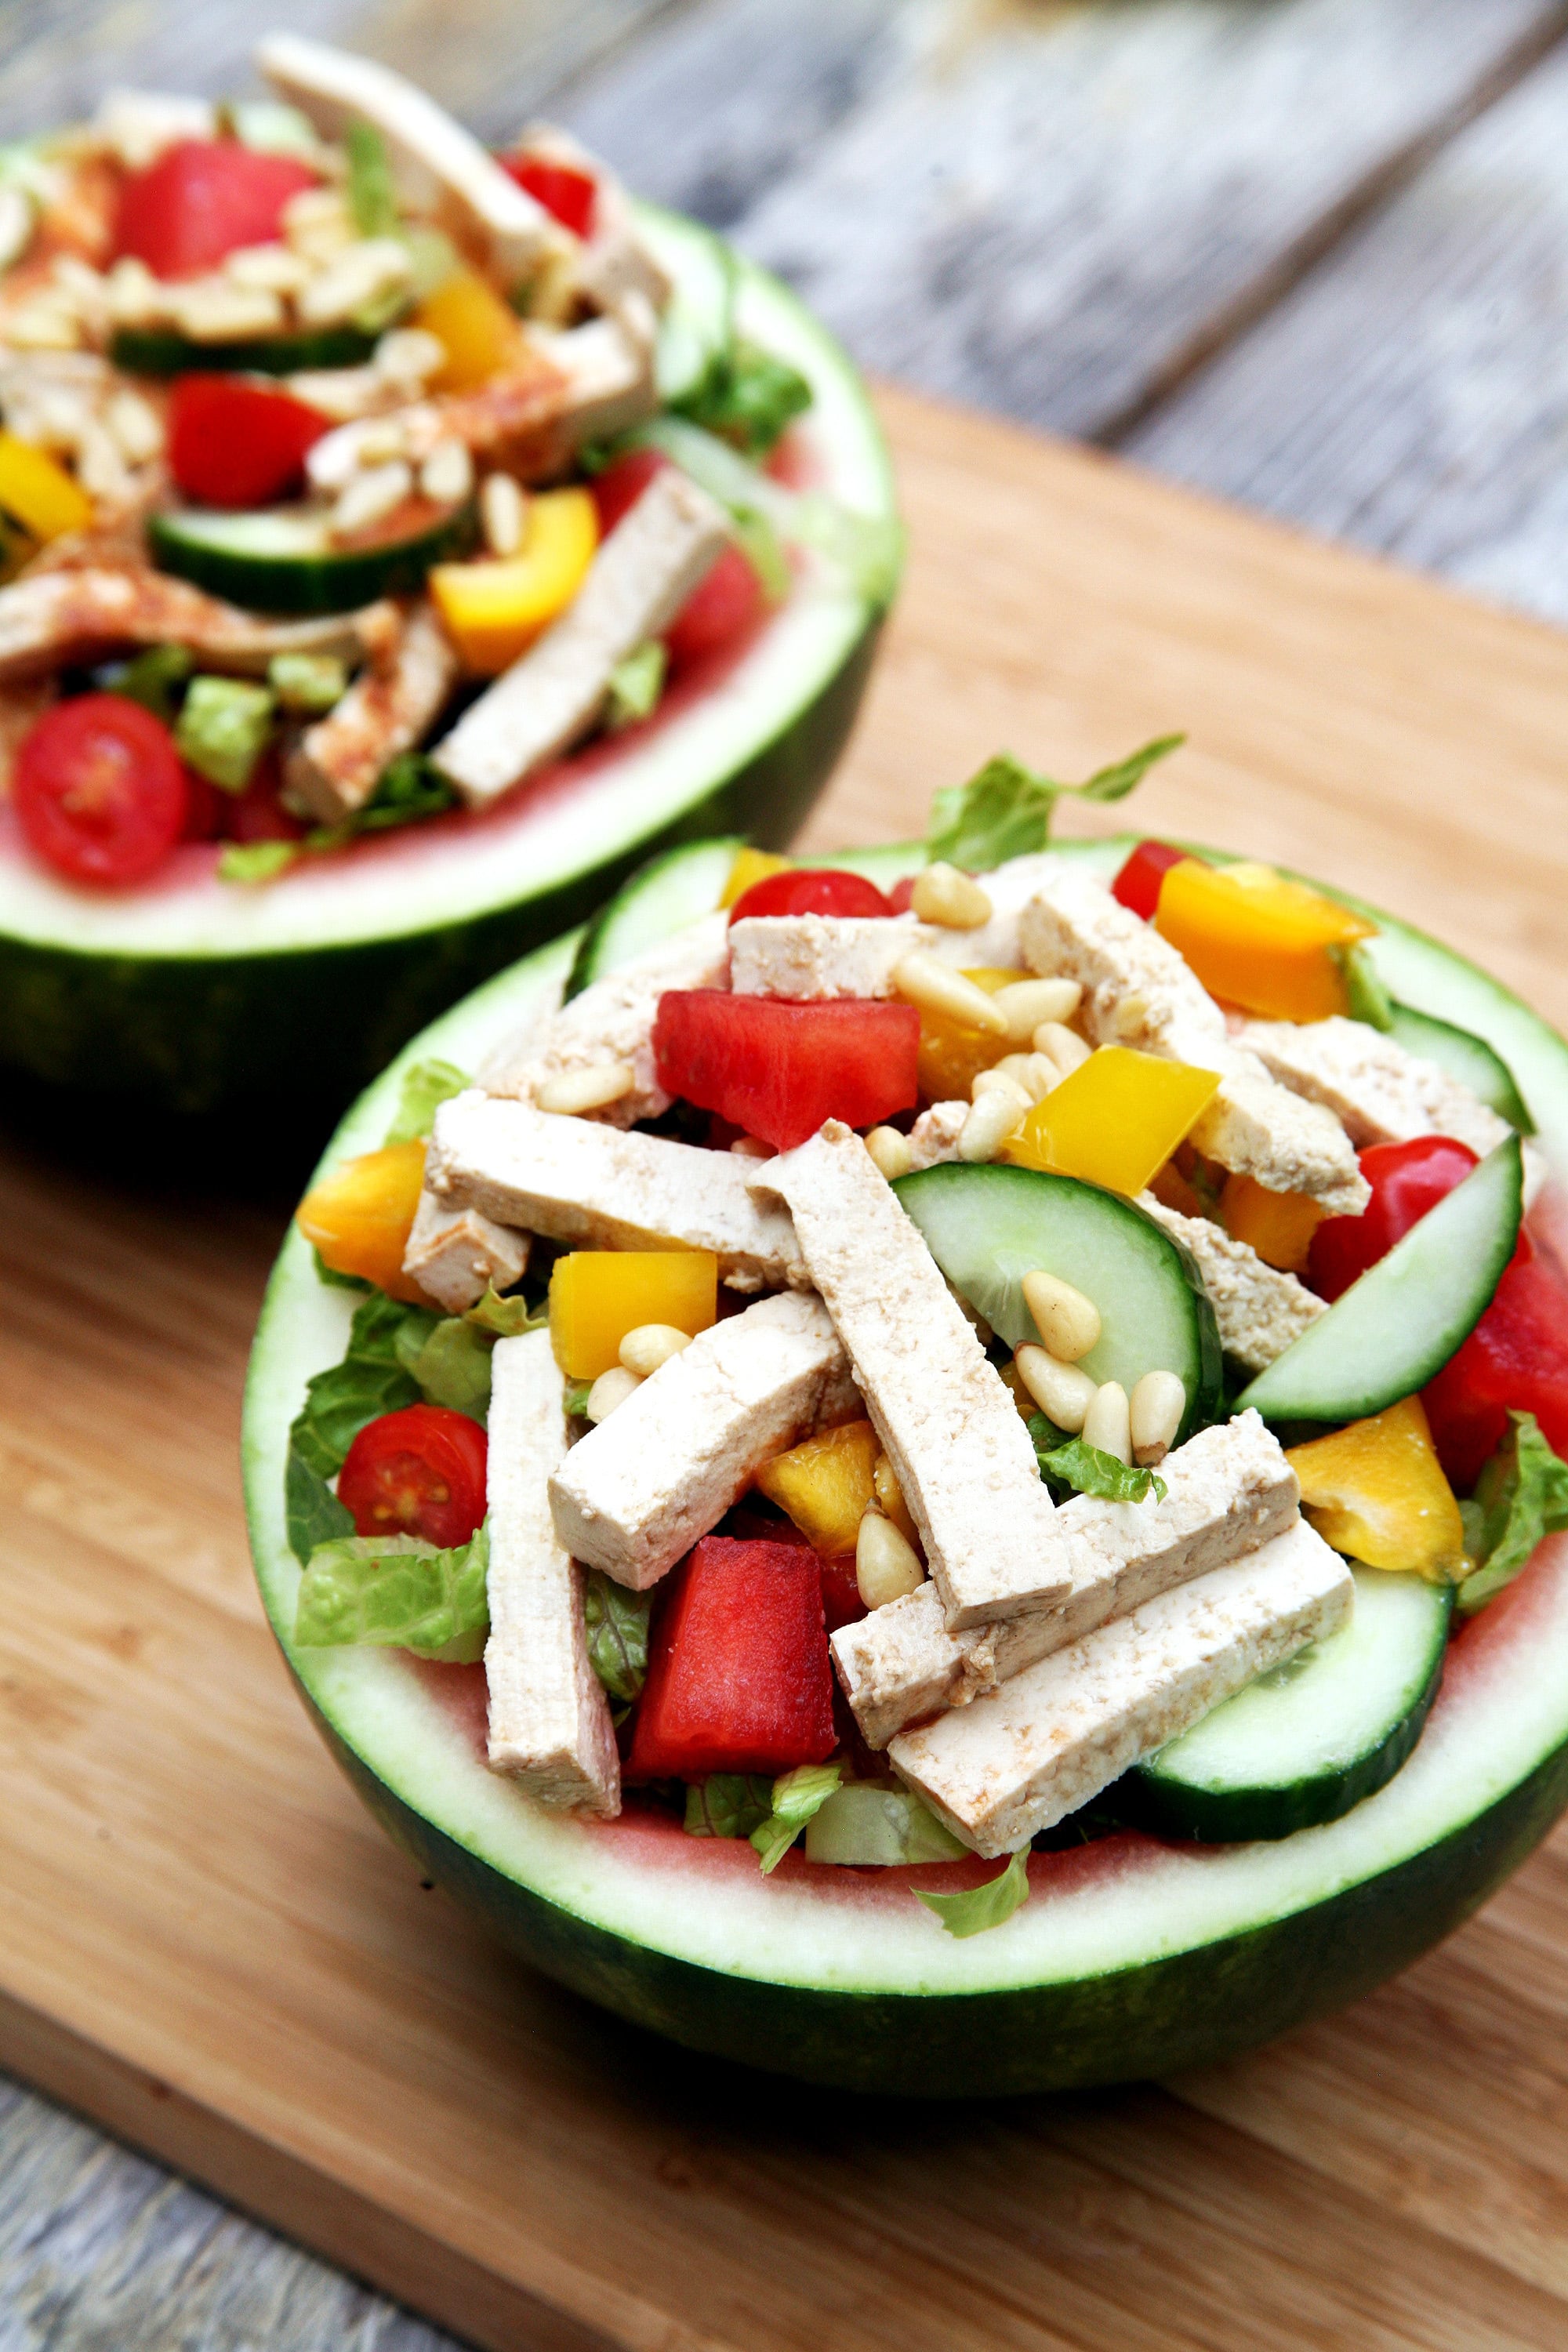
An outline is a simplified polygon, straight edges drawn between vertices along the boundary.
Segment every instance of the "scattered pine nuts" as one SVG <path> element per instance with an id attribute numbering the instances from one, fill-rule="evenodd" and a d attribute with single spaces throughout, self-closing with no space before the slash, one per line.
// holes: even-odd
<path id="1" fill-rule="evenodd" d="M 923 921 L 955 929 L 973 929 L 990 920 L 994 912 L 991 898 L 969 876 L 947 862 L 938 861 L 922 869 L 914 879 L 910 900 L 911 911 Z"/>
<path id="2" fill-rule="evenodd" d="M 420 470 L 420 488 L 425 496 L 437 503 L 455 505 L 469 497 L 473 485 L 473 465 L 467 446 L 454 436 L 438 441 L 425 458 Z"/>
<path id="3" fill-rule="evenodd" d="M 618 1363 L 601 1374 L 593 1383 L 584 1404 L 584 1417 L 595 1424 L 603 1422 L 641 1385 L 639 1376 Z"/>
<path id="4" fill-rule="evenodd" d="M 398 458 L 387 463 L 371 467 L 353 475 L 337 498 L 331 518 L 334 535 L 347 536 L 366 529 L 384 519 L 413 493 L 414 478 L 409 465 Z"/>
<path id="5" fill-rule="evenodd" d="M 999 1068 L 980 1071 L 972 1083 L 971 1101 L 977 1104 L 985 1095 L 995 1093 L 1017 1098 L 1020 1118 L 1032 1107 L 1034 1098 L 1015 1076 Z"/>
<path id="6" fill-rule="evenodd" d="M 732 1140 L 729 1148 L 731 1154 L 756 1160 L 769 1160 L 775 1156 L 774 1148 L 761 1138 L 744 1134 Z"/>
<path id="7" fill-rule="evenodd" d="M 857 1581 L 860 1595 L 868 1610 L 877 1610 L 916 1590 L 925 1580 L 925 1570 L 913 1549 L 892 1521 L 869 1506 L 860 1517 L 856 1548 Z"/>
<path id="8" fill-rule="evenodd" d="M 1170 1451 L 1187 1405 L 1184 1384 L 1176 1374 L 1161 1369 L 1143 1375 L 1135 1385 L 1130 1400 L 1130 1430 L 1133 1461 L 1141 1466 L 1156 1466 Z"/>
<path id="9" fill-rule="evenodd" d="M 1025 979 L 997 990 L 994 1001 L 1007 1017 L 1009 1035 L 1020 1045 L 1027 1044 L 1041 1023 L 1068 1023 L 1078 1010 L 1083 992 L 1079 982 L 1058 977 Z"/>
<path id="10" fill-rule="evenodd" d="M 1043 1269 L 1025 1274 L 1022 1284 L 1025 1301 L 1049 1354 L 1060 1362 L 1075 1364 L 1097 1344 L 1101 1335 L 1101 1315 L 1093 1301 L 1074 1286 Z"/>
<path id="11" fill-rule="evenodd" d="M 1034 1031 L 1032 1042 L 1035 1050 L 1045 1055 L 1057 1065 L 1063 1077 L 1068 1076 L 1090 1057 L 1091 1049 L 1080 1036 L 1059 1022 L 1044 1022 Z"/>
<path id="12" fill-rule="evenodd" d="M 1099 1386 L 1086 1413 L 1081 1430 L 1085 1442 L 1128 1465 L 1131 1461 L 1129 1400 L 1125 1389 L 1113 1381 Z"/>
<path id="13" fill-rule="evenodd" d="M 890 982 L 898 994 L 919 1008 L 1000 1037 L 1007 1034 L 1007 1021 L 988 993 L 960 972 L 930 955 L 917 950 L 904 957 L 894 969 Z"/>
<path id="14" fill-rule="evenodd" d="M 534 1102 L 539 1110 L 567 1115 L 578 1115 L 609 1106 L 632 1091 L 637 1081 L 632 1068 L 625 1063 L 616 1062 L 567 1070 L 545 1081 L 535 1090 Z"/>
<path id="15" fill-rule="evenodd" d="M 1075 1366 L 1056 1360 L 1047 1349 L 1026 1343 L 1015 1352 L 1015 1369 L 1032 1398 L 1053 1423 L 1073 1434 L 1082 1430 L 1089 1409 L 1098 1393 L 1097 1383 Z"/>
<path id="16" fill-rule="evenodd" d="M 519 483 L 510 475 L 499 471 L 487 475 L 480 489 L 480 513 L 486 542 L 491 554 L 500 559 L 520 553 L 528 535 L 529 515 L 526 497 Z"/>
<path id="17" fill-rule="evenodd" d="M 1114 1024 L 1118 1036 L 1123 1039 L 1134 1038 L 1142 1033 L 1146 1024 L 1150 1010 L 1148 999 L 1140 992 L 1130 992 L 1118 1001 L 1113 1015 Z"/>
<path id="18" fill-rule="evenodd" d="M 673 1326 L 655 1322 L 634 1328 L 624 1336 L 618 1351 L 621 1366 L 639 1379 L 647 1379 L 664 1363 L 685 1349 L 690 1343 L 691 1335 Z"/>
<path id="19" fill-rule="evenodd" d="M 958 1159 L 973 1164 L 993 1160 L 1007 1139 L 1018 1129 L 1031 1106 L 1019 1089 L 1008 1084 L 1006 1092 L 1000 1087 L 983 1094 L 967 1116 L 958 1139 Z"/>
<path id="20" fill-rule="evenodd" d="M 1060 1081 L 1061 1072 L 1047 1055 L 1031 1053 L 1007 1055 L 994 1067 L 1020 1087 L 1033 1103 L 1041 1099 Z"/>
<path id="21" fill-rule="evenodd" d="M 865 1138 L 866 1148 L 880 1173 L 890 1182 L 910 1172 L 912 1166 L 912 1153 L 908 1138 L 899 1130 L 888 1126 L 879 1126 L 870 1130 Z"/>

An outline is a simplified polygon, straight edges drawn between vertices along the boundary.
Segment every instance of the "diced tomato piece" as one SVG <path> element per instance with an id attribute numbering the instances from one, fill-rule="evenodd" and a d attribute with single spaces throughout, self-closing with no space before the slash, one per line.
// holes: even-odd
<path id="1" fill-rule="evenodd" d="M 1435 1447 L 1444 1474 L 1457 1493 L 1466 1493 L 1473 1486 L 1486 1463 L 1500 1443 L 1508 1427 L 1507 1409 L 1476 1393 L 1468 1341 L 1421 1393 Z"/>
<path id="2" fill-rule="evenodd" d="M 1147 921 L 1152 921 L 1158 907 L 1161 886 L 1166 871 L 1187 857 L 1189 853 L 1152 839 L 1140 842 L 1125 861 L 1111 886 L 1112 894 L 1118 901 Z"/>
<path id="3" fill-rule="evenodd" d="M 215 268 L 233 250 L 278 239 L 283 208 L 292 196 L 319 184 L 319 175 L 296 158 L 255 151 L 234 140 L 187 140 L 168 148 L 149 168 L 128 175 L 121 189 L 115 242 L 116 256 L 138 257 L 161 279 L 177 279 Z"/>
<path id="4" fill-rule="evenodd" d="M 626 453 L 591 479 L 587 485 L 597 512 L 601 539 L 606 538 L 656 478 L 671 462 L 661 451 L 651 448 L 637 448 Z"/>
<path id="5" fill-rule="evenodd" d="M 917 877 L 912 875 L 901 877 L 887 894 L 889 908 L 891 913 L 900 914 L 911 911 L 913 891 Z"/>
<path id="6" fill-rule="evenodd" d="M 465 1413 L 421 1403 L 375 1418 L 353 1441 L 339 1477 L 338 1493 L 362 1538 L 405 1533 L 420 1537 L 445 1549 L 468 1541 L 483 1519 L 486 1507 L 487 1437 L 483 1429 Z"/>
<path id="7" fill-rule="evenodd" d="M 733 643 L 756 623 L 764 609 L 765 598 L 762 583 L 754 568 L 740 549 L 731 544 L 722 551 L 664 635 L 671 666 L 677 672 Z"/>
<path id="8" fill-rule="evenodd" d="M 242 843 L 300 839 L 308 828 L 284 806 L 279 797 L 280 771 L 275 752 L 268 751 L 259 761 L 245 791 L 238 795 L 220 794 L 225 803 L 223 830 L 229 839 Z"/>
<path id="9" fill-rule="evenodd" d="M 647 1683 L 637 1709 L 627 1770 L 627 1780 L 699 1779 L 714 1772 L 777 1773 L 826 1759 L 834 1750 L 833 1681 L 825 1624 L 820 1568 L 815 1553 L 795 1544 L 707 1537 L 673 1574 L 653 1631 Z"/>
<path id="10" fill-rule="evenodd" d="M 302 487 L 308 450 L 331 429 L 330 421 L 316 410 L 281 392 L 221 374 L 193 374 L 176 381 L 169 410 L 169 461 L 175 482 L 187 497 L 217 508 L 243 509 L 268 504 Z"/>
<path id="11" fill-rule="evenodd" d="M 68 699 L 43 714 L 25 737 L 16 754 L 12 793 L 21 831 L 36 854 L 73 881 L 106 887 L 125 886 L 145 879 L 163 864 L 184 833 L 191 802 L 186 774 L 167 729 L 144 706 L 119 694 L 97 693 Z"/>
<path id="12" fill-rule="evenodd" d="M 226 829 L 229 796 L 220 791 L 207 779 L 187 766 L 184 771 L 187 797 L 187 813 L 181 837 L 184 841 L 210 841 L 223 837 Z"/>
<path id="13" fill-rule="evenodd" d="M 889 901 L 878 887 L 858 874 L 837 869 L 790 869 L 767 876 L 742 893 L 731 908 L 731 924 L 743 917 L 813 914 L 844 917 L 885 917 L 891 911 Z"/>
<path id="14" fill-rule="evenodd" d="M 1568 1286 L 1543 1257 L 1516 1258 L 1505 1271 L 1490 1307 L 1468 1340 L 1426 1391 L 1439 1456 L 1452 1483 L 1469 1485 L 1505 1431 L 1507 1409 L 1533 1412 L 1550 1445 L 1568 1456 Z"/>
<path id="15" fill-rule="evenodd" d="M 668 1093 L 721 1113 L 781 1151 L 803 1142 L 832 1117 L 863 1129 L 915 1106 L 918 1097 L 919 1015 L 911 1005 L 855 1000 L 803 1003 L 739 995 L 721 991 L 668 992 L 661 997 L 653 1037 L 658 1082 Z"/>
<path id="16" fill-rule="evenodd" d="M 1359 1154 L 1359 1169 L 1372 1189 L 1372 1198 L 1362 1215 L 1332 1217 L 1320 1223 L 1311 1238 L 1308 1261 L 1310 1284 L 1324 1299 L 1335 1300 L 1373 1265 L 1380 1261 L 1425 1215 L 1468 1177 L 1479 1163 L 1476 1153 L 1459 1141 L 1431 1135 L 1405 1142 L 1373 1146 Z"/>
<path id="17" fill-rule="evenodd" d="M 560 162 L 528 154 L 504 153 L 498 157 L 508 175 L 563 226 L 579 238 L 587 238 L 592 233 L 597 200 L 597 184 L 591 173 Z"/>
<path id="18" fill-rule="evenodd" d="M 858 1622 L 869 1613 L 859 1591 L 854 1556 L 821 1559 L 823 1600 L 827 1631 L 830 1634 L 844 1625 Z"/>

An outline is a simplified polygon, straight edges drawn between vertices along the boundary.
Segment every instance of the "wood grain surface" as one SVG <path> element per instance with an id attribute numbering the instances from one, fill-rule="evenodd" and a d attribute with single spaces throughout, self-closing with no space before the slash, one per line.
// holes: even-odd
<path id="1" fill-rule="evenodd" d="M 290 1181 L 288 1166 L 237 1171 L 106 1170 L 103 1133 L 77 1136 L 12 1115 L 0 1170 L 0 1429 L 4 1429 L 0 1717 L 7 1801 L 0 1820 L 0 2059 L 44 2087 L 484 2347 L 654 2352 L 1253 2351 L 1305 2345 L 1400 2352 L 1547 2352 L 1568 2338 L 1568 2147 L 1559 2044 L 1568 1998 L 1568 1843 L 1556 1839 L 1471 1926 L 1392 1988 L 1248 2061 L 1183 2084 L 1074 2098 L 918 2109 L 826 2096 L 668 2050 L 520 1970 L 415 1875 L 362 1812 L 313 1739 L 262 1623 L 246 1559 L 235 1452 L 245 1348 Z M 1300 861 L 1380 897 L 1502 968 L 1561 1021 L 1568 985 L 1555 960 L 1563 853 L 1545 820 L 1568 699 L 1568 640 L 1067 449 L 889 393 L 913 545 L 911 577 L 862 730 L 811 832 L 818 844 L 919 828 L 929 792 L 1002 741 L 1068 775 L 1163 726 L 1186 724 L 1193 743 L 1145 793 L 1140 817 Z M 198 2260 L 158 2342 L 417 2347 L 429 2339 L 307 2266 L 268 2273 L 207 2336 Z M 52 2345 L 71 2259 L 68 2213 L 4 2260 L 33 2300 L 3 2343 Z M 195 2200 L 169 2226 L 220 2260 L 230 2226 Z M 100 2278 L 89 2343 L 138 2345 Z M 128 2184 L 126 2260 L 148 2242 Z"/>

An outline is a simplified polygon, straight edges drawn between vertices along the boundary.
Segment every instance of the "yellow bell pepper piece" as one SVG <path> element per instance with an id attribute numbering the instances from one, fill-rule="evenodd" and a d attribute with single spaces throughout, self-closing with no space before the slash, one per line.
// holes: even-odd
<path id="1" fill-rule="evenodd" d="M 920 1537 L 889 1459 L 885 1453 L 879 1453 L 873 1473 L 873 1486 L 876 1498 L 884 1514 L 899 1529 L 912 1548 L 923 1553 Z"/>
<path id="2" fill-rule="evenodd" d="M 559 1257 L 552 1271 L 549 1294 L 550 1331 L 557 1363 L 570 1381 L 594 1380 L 618 1362 L 620 1345 L 627 1333 L 647 1324 L 668 1324 L 694 1337 L 717 1320 L 718 1257 L 707 1251 L 665 1252 L 576 1251 Z"/>
<path id="3" fill-rule="evenodd" d="M 1217 869 L 1186 859 L 1165 873 L 1161 888 L 1154 927 L 1182 955 L 1211 994 L 1268 1017 L 1307 1023 L 1348 1012 L 1349 1003 L 1343 977 L 1331 950 L 1374 935 L 1375 926 L 1264 864 L 1239 864 Z"/>
<path id="4" fill-rule="evenodd" d="M 839 1557 L 854 1551 L 860 1520 L 874 1494 L 874 1471 L 881 1443 L 869 1421 L 860 1421 L 817 1433 L 770 1461 L 756 1475 L 755 1486 L 784 1510 L 823 1557 Z"/>
<path id="5" fill-rule="evenodd" d="M 1016 1043 L 990 1032 L 973 1029 L 954 1020 L 921 1009 L 917 1076 L 922 1097 L 929 1102 L 968 1098 L 975 1076 L 1019 1048 Z M 991 994 L 1028 976 L 1016 970 L 974 967 L 962 975 Z"/>
<path id="6" fill-rule="evenodd" d="M 537 494 L 530 499 L 528 533 L 522 551 L 511 557 L 434 566 L 428 576 L 429 586 L 445 625 L 469 673 L 494 677 L 510 666 L 575 597 L 591 565 L 598 542 L 596 509 L 587 490 L 570 488 Z"/>
<path id="7" fill-rule="evenodd" d="M 752 886 L 776 873 L 791 869 L 795 862 L 785 856 L 763 852 L 746 845 L 737 852 L 719 903 L 720 909 L 729 909 Z"/>
<path id="8" fill-rule="evenodd" d="M 1301 1483 L 1303 1513 L 1332 1548 L 1376 1569 L 1416 1573 L 1432 1581 L 1458 1581 L 1466 1572 L 1463 1525 L 1458 1503 L 1438 1463 L 1422 1402 L 1413 1395 L 1379 1414 L 1288 1451 L 1287 1456 Z"/>
<path id="9" fill-rule="evenodd" d="M 1005 1157 L 1015 1164 L 1073 1176 L 1126 1195 L 1139 1193 L 1187 1134 L 1218 1088 L 1218 1075 L 1121 1046 L 1100 1047 L 1037 1104 L 1005 1147 Z"/>
<path id="10" fill-rule="evenodd" d="M 433 389 L 443 392 L 467 392 L 481 385 L 519 361 L 525 349 L 521 320 L 494 289 L 472 270 L 459 267 L 415 309 L 410 323 L 434 335 L 447 352 L 446 363 L 432 380 Z"/>
<path id="11" fill-rule="evenodd" d="M 5 431 L 0 431 L 0 505 L 40 543 L 88 527 L 92 518 L 92 503 L 72 476 L 50 456 Z"/>
<path id="12" fill-rule="evenodd" d="M 315 1184 L 296 1211 L 295 1224 L 331 1270 L 365 1279 L 396 1299 L 414 1304 L 429 1304 L 424 1293 L 403 1271 L 403 1260 L 423 1184 L 426 1146 L 421 1139 L 388 1146 L 353 1160 Z"/>
<path id="13" fill-rule="evenodd" d="M 1233 1237 L 1249 1245 L 1269 1266 L 1298 1274 L 1305 1268 L 1311 1237 L 1324 1212 L 1307 1195 L 1281 1193 L 1269 1190 L 1249 1176 L 1232 1172 L 1227 1178 L 1219 1202 L 1220 1219 Z"/>

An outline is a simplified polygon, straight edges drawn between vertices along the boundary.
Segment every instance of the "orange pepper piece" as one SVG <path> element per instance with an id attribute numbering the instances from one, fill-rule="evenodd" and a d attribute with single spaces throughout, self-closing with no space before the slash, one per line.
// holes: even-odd
<path id="1" fill-rule="evenodd" d="M 929 1103 L 969 1097 L 974 1077 L 1019 1048 L 1016 1042 L 987 1031 L 973 1029 L 947 1016 L 921 1010 L 917 1076 L 922 1099 Z M 1029 976 L 1018 971 L 978 968 L 965 971 L 963 975 L 990 994 Z"/>
<path id="2" fill-rule="evenodd" d="M 447 351 L 446 362 L 432 381 L 432 389 L 442 392 L 465 392 L 477 388 L 516 363 L 527 349 L 519 318 L 482 278 L 466 268 L 458 268 L 415 309 L 411 323 L 435 336 Z"/>
<path id="3" fill-rule="evenodd" d="M 1154 927 L 1182 955 L 1212 995 L 1267 1017 L 1309 1023 L 1349 1011 L 1344 978 L 1331 951 L 1373 935 L 1376 927 L 1313 890 L 1260 864 L 1240 864 L 1217 868 L 1185 859 L 1164 874 Z"/>
<path id="4" fill-rule="evenodd" d="M 1463 1526 L 1458 1505 L 1438 1463 L 1421 1399 L 1413 1395 L 1376 1415 L 1288 1451 L 1287 1455 L 1301 1484 L 1303 1513 L 1328 1544 L 1374 1569 L 1416 1573 L 1432 1581 L 1456 1581 L 1466 1573 Z"/>
<path id="5" fill-rule="evenodd" d="M 353 1160 L 321 1179 L 308 1192 L 296 1213 L 295 1223 L 331 1270 L 369 1281 L 393 1297 L 410 1304 L 429 1305 L 425 1293 L 403 1270 L 403 1260 L 423 1184 L 426 1146 L 422 1139 L 390 1145 Z"/>
<path id="6" fill-rule="evenodd" d="M 1311 1237 L 1324 1213 L 1309 1196 L 1274 1192 L 1248 1175 L 1233 1173 L 1227 1177 L 1219 1203 L 1221 1220 L 1233 1237 L 1251 1246 L 1263 1262 L 1278 1269 L 1299 1274 L 1306 1267 Z"/>

